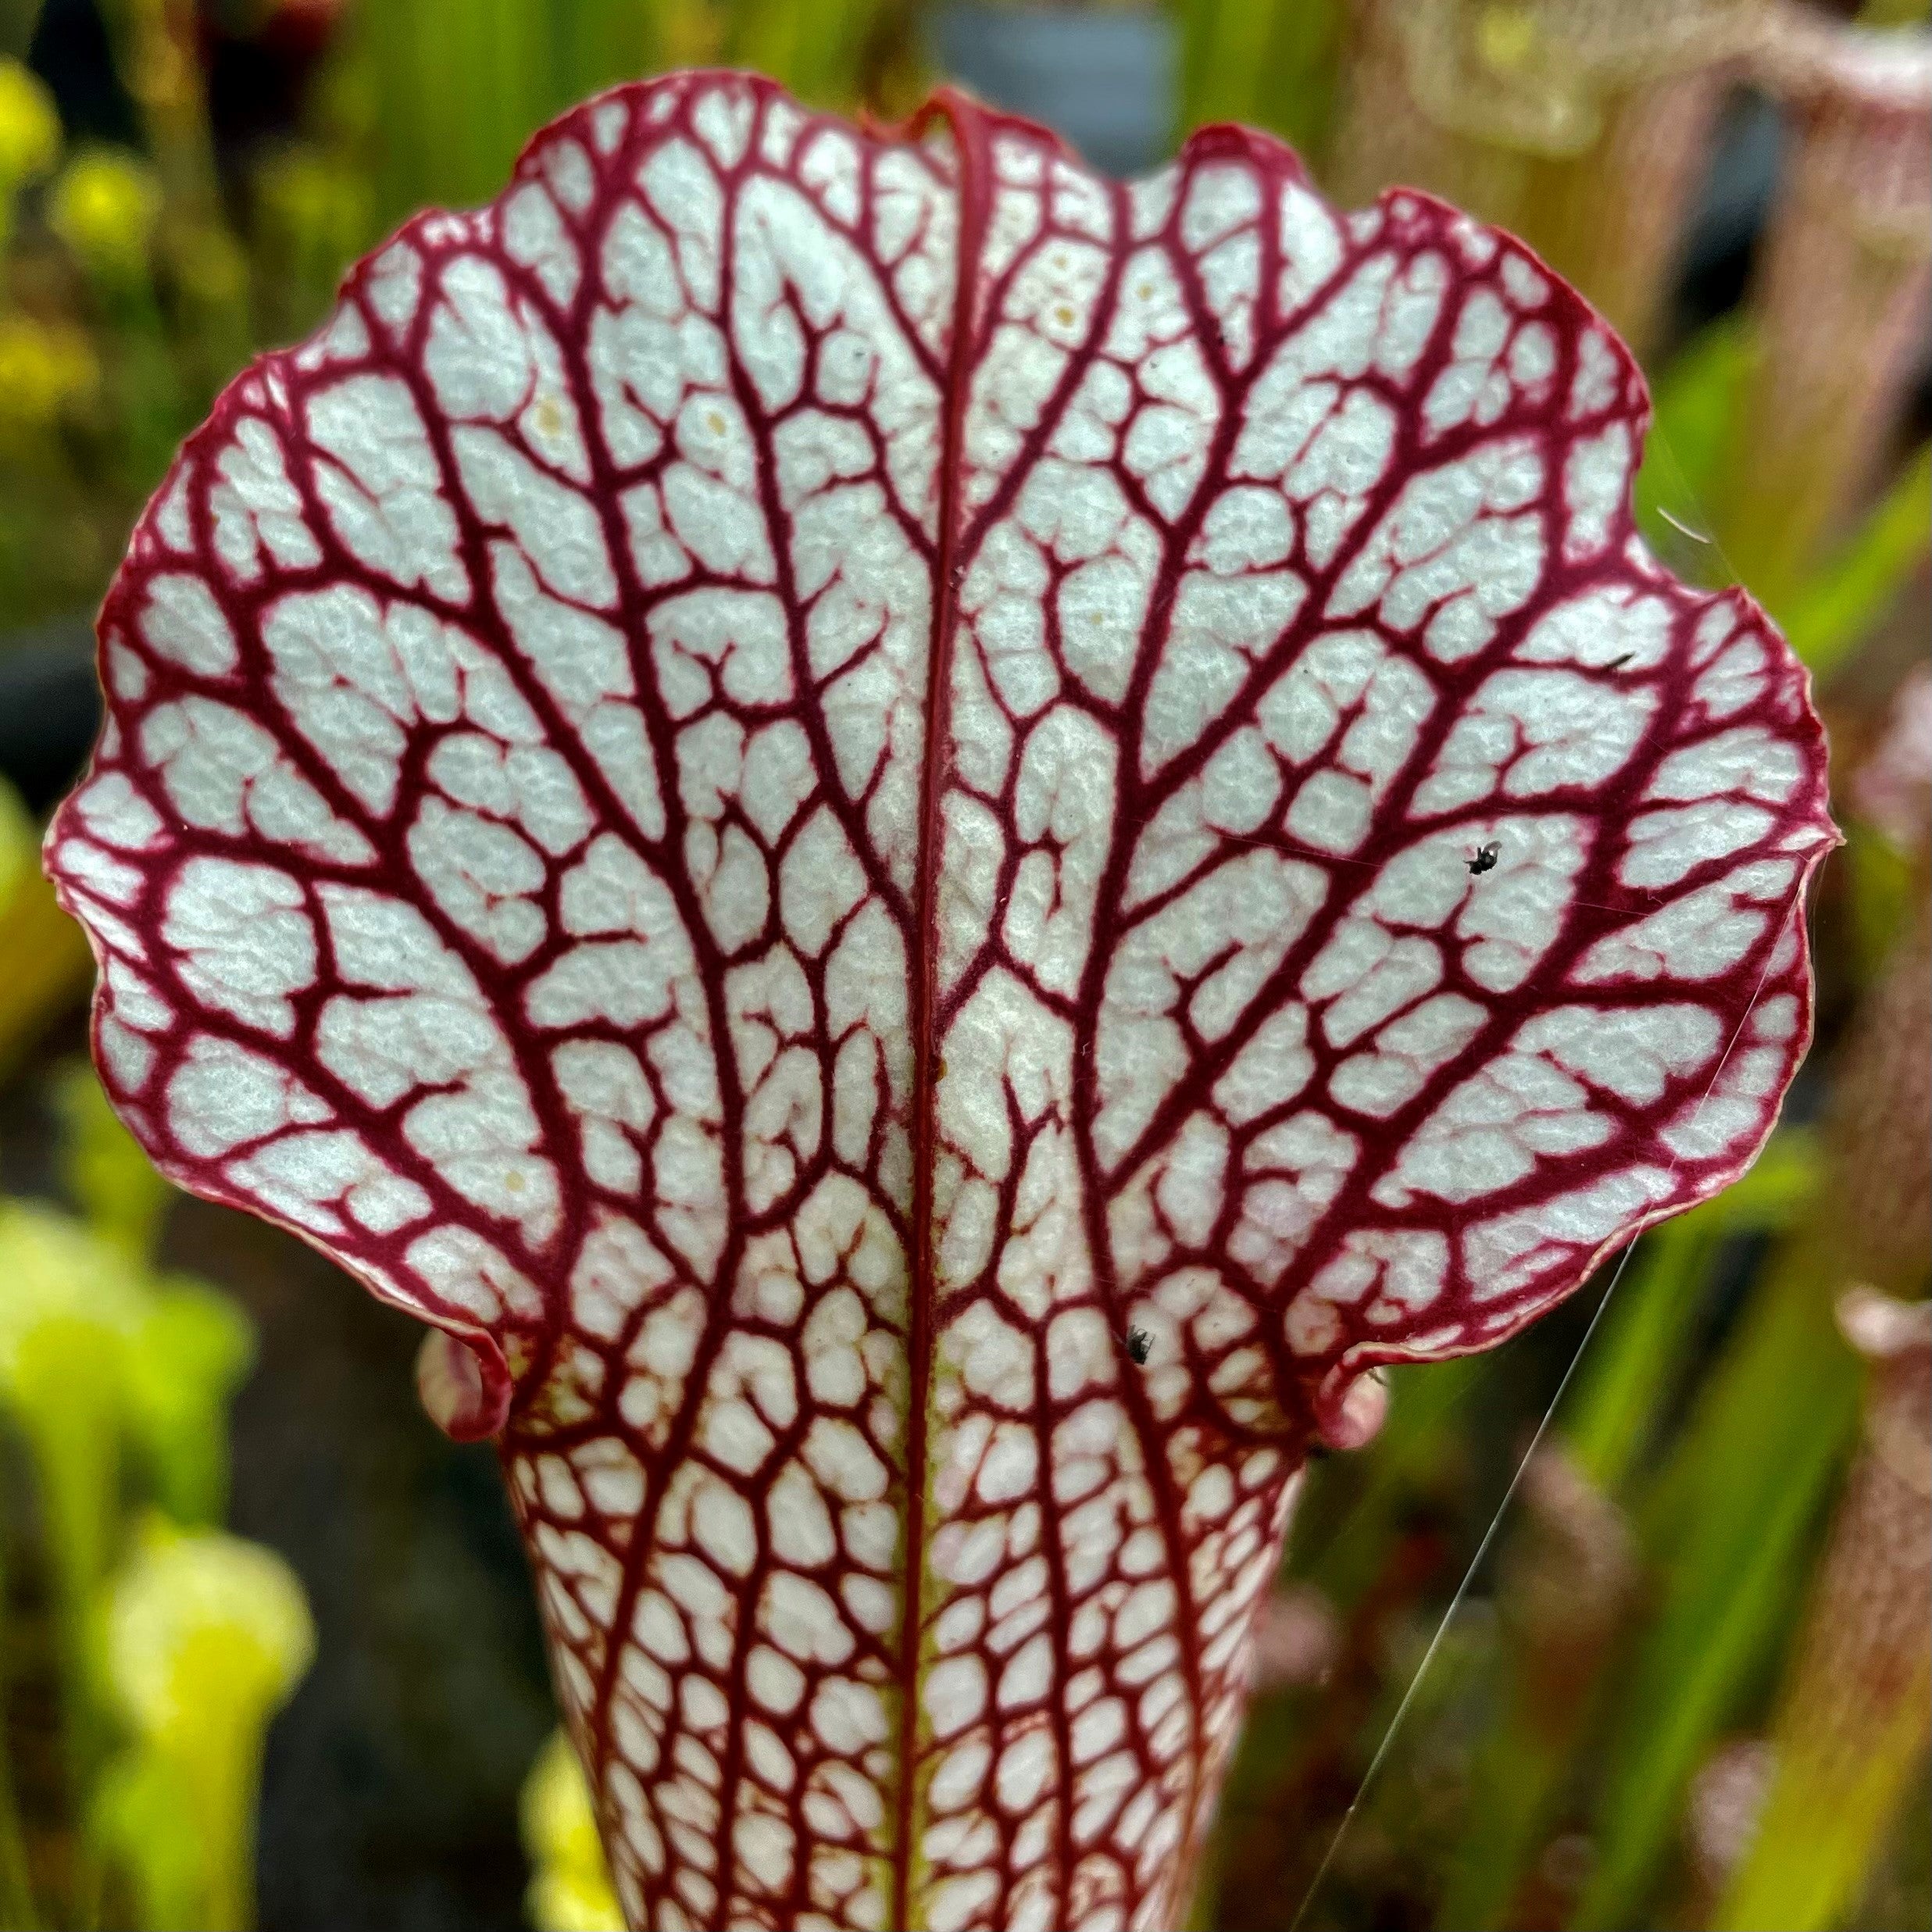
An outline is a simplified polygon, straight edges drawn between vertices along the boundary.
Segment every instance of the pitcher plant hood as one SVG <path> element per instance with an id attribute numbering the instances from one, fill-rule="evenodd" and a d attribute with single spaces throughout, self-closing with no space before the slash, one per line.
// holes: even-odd
<path id="1" fill-rule="evenodd" d="M 1251 1636 L 1308 1445 L 1361 1434 L 1350 1387 L 1373 1364 L 1473 1351 L 1519 1330 L 1640 1228 L 1723 1187 L 1762 1144 L 1809 1034 L 1804 887 L 1834 837 L 1805 674 L 1748 598 L 1687 588 L 1645 551 L 1627 509 L 1648 406 L 1630 356 L 1580 298 L 1520 245 L 1418 192 L 1339 215 L 1273 139 L 1219 126 L 1141 183 L 1099 178 L 1047 132 L 946 92 L 903 130 L 855 127 L 742 75 L 695 73 L 619 89 L 540 134 L 491 208 L 420 216 L 354 272 L 319 332 L 237 378 L 144 515 L 99 620 L 109 718 L 90 772 L 49 832 L 48 866 L 100 959 L 95 1052 L 122 1116 L 180 1186 L 284 1223 L 439 1332 L 420 1380 L 452 1433 L 497 1437 L 624 1908 L 638 1927 L 1171 1927 L 1241 1711 Z"/>

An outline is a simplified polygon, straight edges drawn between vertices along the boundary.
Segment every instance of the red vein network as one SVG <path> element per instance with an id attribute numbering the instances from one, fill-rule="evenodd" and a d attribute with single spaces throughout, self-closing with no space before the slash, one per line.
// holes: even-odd
<path id="1" fill-rule="evenodd" d="M 1809 1030 L 1802 888 L 1832 839 L 1804 673 L 1746 599 L 1694 594 L 1652 562 L 1626 512 L 1646 406 L 1627 353 L 1522 247 L 1414 193 L 1340 216 L 1271 140 L 1214 128 L 1151 180 L 1105 183 L 1039 130 L 948 98 L 918 139 L 863 134 L 752 80 L 711 74 L 620 90 L 541 135 L 491 209 L 422 217 L 354 274 L 326 326 L 232 385 L 142 520 L 100 623 L 111 716 L 91 773 L 49 836 L 50 868 L 101 956 L 98 1058 L 123 1116 L 176 1181 L 295 1227 L 373 1288 L 454 1335 L 425 1384 L 453 1429 L 500 1434 L 572 1728 L 590 1766 L 627 1911 L 650 1927 L 1170 1927 L 1240 1713 L 1252 1612 L 1275 1569 L 1296 1468 L 1364 1366 L 1493 1341 L 1573 1287 L 1610 1245 L 1734 1178 L 1762 1143 Z"/>

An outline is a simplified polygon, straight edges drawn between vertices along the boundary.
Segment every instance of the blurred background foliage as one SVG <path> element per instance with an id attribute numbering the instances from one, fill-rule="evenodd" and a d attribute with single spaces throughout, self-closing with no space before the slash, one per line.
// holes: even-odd
<path id="1" fill-rule="evenodd" d="M 534 1615 L 487 1450 L 455 1448 L 405 1409 L 411 1335 L 291 1241 L 173 1196 L 145 1166 L 78 1059 L 87 958 L 37 875 L 37 821 L 85 749 L 88 614 L 173 446 L 249 353 L 312 327 L 347 262 L 418 205 L 485 198 L 535 125 L 601 84 L 672 65 L 746 64 L 828 105 L 903 115 L 940 69 L 1066 128 L 1112 166 L 1152 165 L 1189 126 L 1231 117 L 1281 132 L 1339 199 L 1420 184 L 1521 233 L 1616 321 L 1652 370 L 1657 416 L 1638 510 L 1652 545 L 1684 575 L 1751 586 L 1812 666 L 1834 734 L 1836 806 L 1850 836 L 1816 905 L 1820 1041 L 1770 1152 L 1740 1187 L 1640 1241 L 1592 1330 L 1607 1280 L 1494 1358 L 1395 1374 L 1389 1423 L 1368 1451 L 1316 1463 L 1259 1643 L 1259 1690 L 1194 1913 L 1215 1928 L 1893 1928 L 1932 1923 L 1927 1746 L 1932 1725 L 1932 1327 L 1928 1327 L 1932 1021 L 1927 320 L 1932 300 L 1932 62 L 1923 4 L 1723 0 L 1181 0 L 1167 9 L 843 0 L 0 0 L 0 1927 L 310 1927 L 594 1928 L 614 1921 L 580 1779 L 555 1734 Z"/>

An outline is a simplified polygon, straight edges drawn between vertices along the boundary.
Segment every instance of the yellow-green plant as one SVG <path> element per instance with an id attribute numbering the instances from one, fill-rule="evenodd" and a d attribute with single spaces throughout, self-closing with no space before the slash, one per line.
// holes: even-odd
<path id="1" fill-rule="evenodd" d="M 227 1502 L 227 1406 L 253 1354 L 251 1327 L 233 1302 L 204 1284 L 158 1270 L 152 1259 L 170 1193 L 114 1119 L 82 1066 L 60 1075 L 54 1094 L 65 1124 L 62 1174 L 84 1220 L 44 1203 L 0 1198 L 0 1422 L 17 1449 L 4 1466 L 29 1485 L 7 1513 L 34 1532 L 0 1578 L 0 1712 L 22 1696 L 52 1702 L 59 1715 L 57 1762 L 34 1782 L 62 1794 L 53 1814 L 20 1809 L 23 1782 L 0 1751 L 0 1923 L 9 1927 L 96 1925 L 105 1914 L 152 1931 L 245 1927 L 252 1922 L 254 1810 L 266 1723 L 307 1666 L 314 1641 L 299 1584 L 278 1556 L 216 1530 Z M 52 1608 L 52 1642 L 28 1641 L 36 1579 Z"/>
<path id="2" fill-rule="evenodd" d="M 90 963 L 87 948 L 73 923 L 59 912 L 52 890 L 39 870 L 39 830 L 12 787 L 0 778 L 0 1078 L 6 1075 L 50 1016 L 79 993 Z M 5 320 L 0 317 L 0 412 L 4 411 L 8 365 Z"/>
<path id="3" fill-rule="evenodd" d="M 262 1744 L 268 1722 L 307 1670 L 315 1649 L 314 1630 L 301 1585 L 284 1560 L 267 1548 L 217 1531 L 182 1532 L 159 1517 L 150 1519 L 112 1587 L 108 1615 L 106 1655 L 111 1690 L 133 1740 L 109 1768 L 97 1809 L 102 1838 L 126 1866 L 142 1908 L 141 1923 L 154 1932 L 248 1926 L 253 1923 L 254 1819 Z"/>
<path id="4" fill-rule="evenodd" d="M 61 123 L 52 97 L 41 80 L 19 61 L 0 56 L 0 240 L 11 230 L 13 201 L 21 187 L 45 175 L 53 166 L 61 149 Z"/>
<path id="5" fill-rule="evenodd" d="M 620 1932 L 623 1920 L 612 1886 L 584 1771 L 565 1732 L 559 1729 L 547 1741 L 526 1778 L 522 1799 L 522 1836 L 534 1872 L 526 1896 L 526 1912 L 535 1932 Z"/>

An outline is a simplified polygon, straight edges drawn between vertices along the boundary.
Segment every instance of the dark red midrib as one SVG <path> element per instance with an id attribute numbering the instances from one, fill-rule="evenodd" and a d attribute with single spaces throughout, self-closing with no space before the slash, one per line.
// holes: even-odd
<path id="1" fill-rule="evenodd" d="M 987 216 L 990 160 L 984 123 L 971 102 L 944 89 L 908 134 L 943 113 L 952 129 L 957 152 L 959 226 L 956 235 L 952 336 L 937 487 L 939 546 L 925 707 L 918 862 L 910 954 L 913 1064 L 912 1086 L 913 1193 L 910 1223 L 907 1416 L 902 1624 L 896 1675 L 900 1702 L 895 1749 L 898 1782 L 893 1813 L 891 1905 L 887 1925 L 909 1932 L 919 1727 L 917 1686 L 923 1627 L 927 1431 L 936 1294 L 933 1182 L 937 1129 L 937 895 L 950 718 L 950 648 L 956 619 L 959 543 L 959 500 L 973 325 L 973 298 Z"/>
<path id="2" fill-rule="evenodd" d="M 826 776 L 823 797 L 865 872 L 870 890 L 901 923 L 909 916 L 905 900 L 877 856 L 860 816 L 870 790 L 848 802 L 837 784 L 837 766 L 820 705 L 810 701 L 813 687 L 790 550 L 781 536 L 787 523 L 778 496 L 769 413 L 736 355 L 728 358 L 727 377 L 756 448 L 755 475 L 766 527 L 772 532 L 776 588 L 787 617 L 788 659 L 802 702 L 795 715 L 806 731 L 817 766 Z M 741 1718 L 730 1726 L 720 1765 L 718 1850 L 720 1873 L 732 1876 L 720 1881 L 721 1904 L 733 1897 L 737 1869 L 731 1838 L 745 1777 L 745 1724 Z M 771 1572 L 769 1527 L 760 1516 L 756 1523 L 759 1553 L 741 1595 L 741 1620 L 732 1648 L 724 1693 L 733 1711 L 746 1709 L 745 1678 L 756 1590 Z M 743 176 L 750 170 L 755 145 L 748 142 L 747 157 L 727 179 L 726 244 L 721 250 L 720 314 L 729 318 L 736 259 L 735 230 Z M 787 1455 L 803 1444 L 811 1412 L 803 1405 L 791 1430 L 779 1432 L 774 1458 Z M 734 1223 L 745 1241 L 762 1217 L 752 1216 L 741 1207 Z M 891 485 L 882 466 L 878 481 L 890 497 Z M 941 542 L 949 522 L 942 496 Z M 922 893 L 932 867 L 919 877 Z M 909 1623 L 912 1620 L 909 1571 Z"/>

